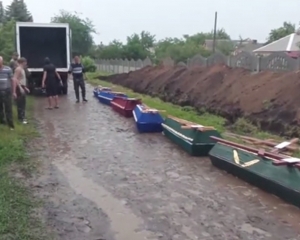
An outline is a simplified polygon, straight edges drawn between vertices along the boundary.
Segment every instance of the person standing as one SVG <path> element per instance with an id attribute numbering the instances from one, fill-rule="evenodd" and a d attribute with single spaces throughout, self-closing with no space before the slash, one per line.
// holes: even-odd
<path id="1" fill-rule="evenodd" d="M 26 72 L 25 71 L 27 64 L 27 60 L 24 58 L 19 58 L 17 61 L 18 65 L 15 70 L 14 73 L 14 78 L 15 78 L 17 82 L 16 91 L 17 96 L 16 100 L 17 108 L 18 120 L 24 124 L 27 124 L 27 121 L 25 117 L 26 103 L 26 93 L 30 92 L 27 86 Z"/>
<path id="2" fill-rule="evenodd" d="M 10 67 L 13 72 L 15 72 L 13 71 L 17 68 L 18 64 L 17 61 L 19 57 L 18 53 L 16 52 L 12 55 L 12 59 L 10 61 L 9 67 Z"/>
<path id="3" fill-rule="evenodd" d="M 49 58 L 45 58 L 45 63 L 43 76 L 42 83 L 42 87 L 45 88 L 46 86 L 46 92 L 48 99 L 48 108 L 46 109 L 52 110 L 54 105 L 55 110 L 59 108 L 58 101 L 58 90 L 59 84 L 62 85 L 62 81 L 60 76 L 56 70 L 56 68 L 51 62 Z"/>
<path id="4" fill-rule="evenodd" d="M 74 86 L 75 93 L 76 99 L 76 103 L 79 103 L 80 99 L 79 94 L 79 88 L 81 89 L 82 99 L 85 102 L 87 102 L 86 95 L 85 83 L 84 78 L 86 79 L 85 70 L 83 65 L 81 64 L 80 59 L 78 56 L 75 56 L 74 59 L 74 63 L 73 63 L 70 65 L 69 74 L 72 74 Z"/>
<path id="5" fill-rule="evenodd" d="M 12 71 L 10 67 L 6 66 L 3 65 L 3 58 L 4 57 L 0 56 L 0 122 L 1 124 L 5 124 L 5 119 L 6 117 L 6 122 L 8 126 L 9 126 L 11 130 L 14 130 L 13 116 L 12 109 L 12 94 L 15 99 L 16 97 L 16 81 L 13 77 Z"/>

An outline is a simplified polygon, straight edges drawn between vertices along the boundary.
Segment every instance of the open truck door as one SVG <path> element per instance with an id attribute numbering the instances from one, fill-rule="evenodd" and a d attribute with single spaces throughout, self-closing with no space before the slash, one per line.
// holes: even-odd
<path id="1" fill-rule="evenodd" d="M 29 85 L 31 92 L 40 95 L 44 93 L 42 86 L 42 81 L 44 60 L 47 56 L 55 66 L 62 79 L 63 85 L 59 87 L 59 93 L 63 94 L 67 94 L 68 90 L 68 69 L 70 64 L 71 56 L 70 52 L 71 46 L 71 32 L 68 24 L 64 23 L 43 23 L 21 22 L 16 22 L 16 47 L 20 57 L 25 57 L 28 62 L 28 70 L 30 73 Z"/>

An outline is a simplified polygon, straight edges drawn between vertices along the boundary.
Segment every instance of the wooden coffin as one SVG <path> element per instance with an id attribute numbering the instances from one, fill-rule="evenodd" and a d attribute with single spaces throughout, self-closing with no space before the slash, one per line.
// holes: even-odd
<path id="1" fill-rule="evenodd" d="M 141 104 L 137 104 L 133 111 L 133 115 L 136 125 L 137 128 L 140 133 L 144 133 L 161 132 L 163 131 L 162 127 L 161 123 L 162 124 L 164 120 L 158 110 L 150 108 L 145 105 Z"/>
<path id="2" fill-rule="evenodd" d="M 94 88 L 93 93 L 94 97 L 98 98 L 98 95 L 100 91 L 111 91 L 111 88 L 107 87 L 103 87 L 99 85 L 99 86 Z"/>
<path id="3" fill-rule="evenodd" d="M 107 105 L 111 105 L 111 102 L 114 97 L 117 96 L 125 98 L 127 98 L 127 95 L 123 93 L 119 92 L 107 91 L 100 91 L 98 94 L 98 98 L 99 102 L 100 102 Z"/>
<path id="4" fill-rule="evenodd" d="M 300 207 L 300 159 L 278 153 L 277 151 L 265 151 L 264 149 L 260 149 L 228 141 L 220 138 L 212 137 L 212 138 L 216 143 L 209 153 L 209 156 L 213 165 L 226 171 L 258 187 L 279 197 L 288 202 Z"/>
<path id="5" fill-rule="evenodd" d="M 168 116 L 162 125 L 164 135 L 172 141 L 178 145 L 192 156 L 207 156 L 209 152 L 215 143 L 209 136 L 214 136 L 221 137 L 220 133 L 213 127 L 209 126 L 210 127 L 200 125 L 196 123 L 191 122 L 171 116 Z"/>
<path id="6" fill-rule="evenodd" d="M 123 116 L 129 118 L 129 117 L 133 117 L 133 111 L 137 104 L 141 104 L 141 100 L 139 99 L 133 98 L 129 98 L 117 96 L 115 96 L 111 102 L 111 106 L 113 110 L 119 113 Z"/>

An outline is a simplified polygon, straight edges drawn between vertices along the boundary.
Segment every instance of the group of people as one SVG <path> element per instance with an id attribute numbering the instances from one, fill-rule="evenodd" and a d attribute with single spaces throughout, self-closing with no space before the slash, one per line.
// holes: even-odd
<path id="1" fill-rule="evenodd" d="M 0 56 L 0 124 L 7 124 L 12 131 L 14 129 L 14 125 L 12 109 L 13 105 L 12 101 L 13 97 L 16 101 L 18 112 L 18 119 L 24 124 L 28 124 L 25 117 L 26 99 L 26 93 L 29 93 L 27 86 L 26 68 L 27 62 L 25 58 L 18 58 L 18 54 L 14 54 L 12 60 L 11 58 L 10 67 L 3 64 L 4 60 L 2 56 Z"/>
<path id="2" fill-rule="evenodd" d="M 62 80 L 60 74 L 56 71 L 56 67 L 51 63 L 49 58 L 45 58 L 45 63 L 43 76 L 42 83 L 42 87 L 46 89 L 46 93 L 48 98 L 48 105 L 47 109 L 52 110 L 54 107 L 55 109 L 59 108 L 58 103 L 58 92 L 59 86 L 63 86 Z M 83 103 L 88 101 L 86 98 L 85 81 L 86 77 L 85 70 L 82 64 L 81 64 L 79 56 L 75 56 L 73 61 L 70 66 L 68 73 L 72 74 L 73 80 L 76 99 L 76 103 L 80 103 L 79 88 L 81 89 Z"/>
<path id="3" fill-rule="evenodd" d="M 30 74 L 27 69 L 27 61 L 24 57 L 19 58 L 18 54 L 14 53 L 9 66 L 5 66 L 3 57 L 0 55 L 0 124 L 6 124 L 12 130 L 14 130 L 13 111 L 12 112 L 13 104 L 13 99 L 16 101 L 18 119 L 22 124 L 27 124 L 25 112 L 26 106 L 26 95 L 31 92 L 28 87 L 28 79 Z M 42 81 L 42 87 L 46 89 L 46 93 L 48 98 L 48 105 L 47 109 L 59 108 L 58 101 L 58 93 L 59 85 L 62 85 L 62 81 L 61 77 L 57 71 L 55 65 L 51 63 L 50 58 L 45 58 L 45 63 Z M 81 89 L 82 97 L 83 102 L 87 102 L 86 95 L 84 78 L 86 78 L 84 68 L 80 61 L 79 56 L 75 56 L 73 62 L 70 66 L 68 73 L 73 76 L 75 94 L 77 103 L 80 103 L 79 88 Z"/>

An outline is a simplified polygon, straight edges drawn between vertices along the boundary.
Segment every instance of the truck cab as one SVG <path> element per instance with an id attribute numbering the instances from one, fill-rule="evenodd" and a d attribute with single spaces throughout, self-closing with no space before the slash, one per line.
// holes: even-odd
<path id="1" fill-rule="evenodd" d="M 56 69 L 62 78 L 63 86 L 59 87 L 59 93 L 63 94 L 67 94 L 68 90 L 68 70 L 71 60 L 71 32 L 68 23 L 43 23 L 21 22 L 16 22 L 16 48 L 19 56 L 27 59 L 28 67 L 28 71 L 30 72 L 30 76 L 28 80 L 28 84 L 31 92 L 39 95 L 43 94 L 42 83 L 44 60 L 47 56 L 51 61 L 56 67 Z"/>

